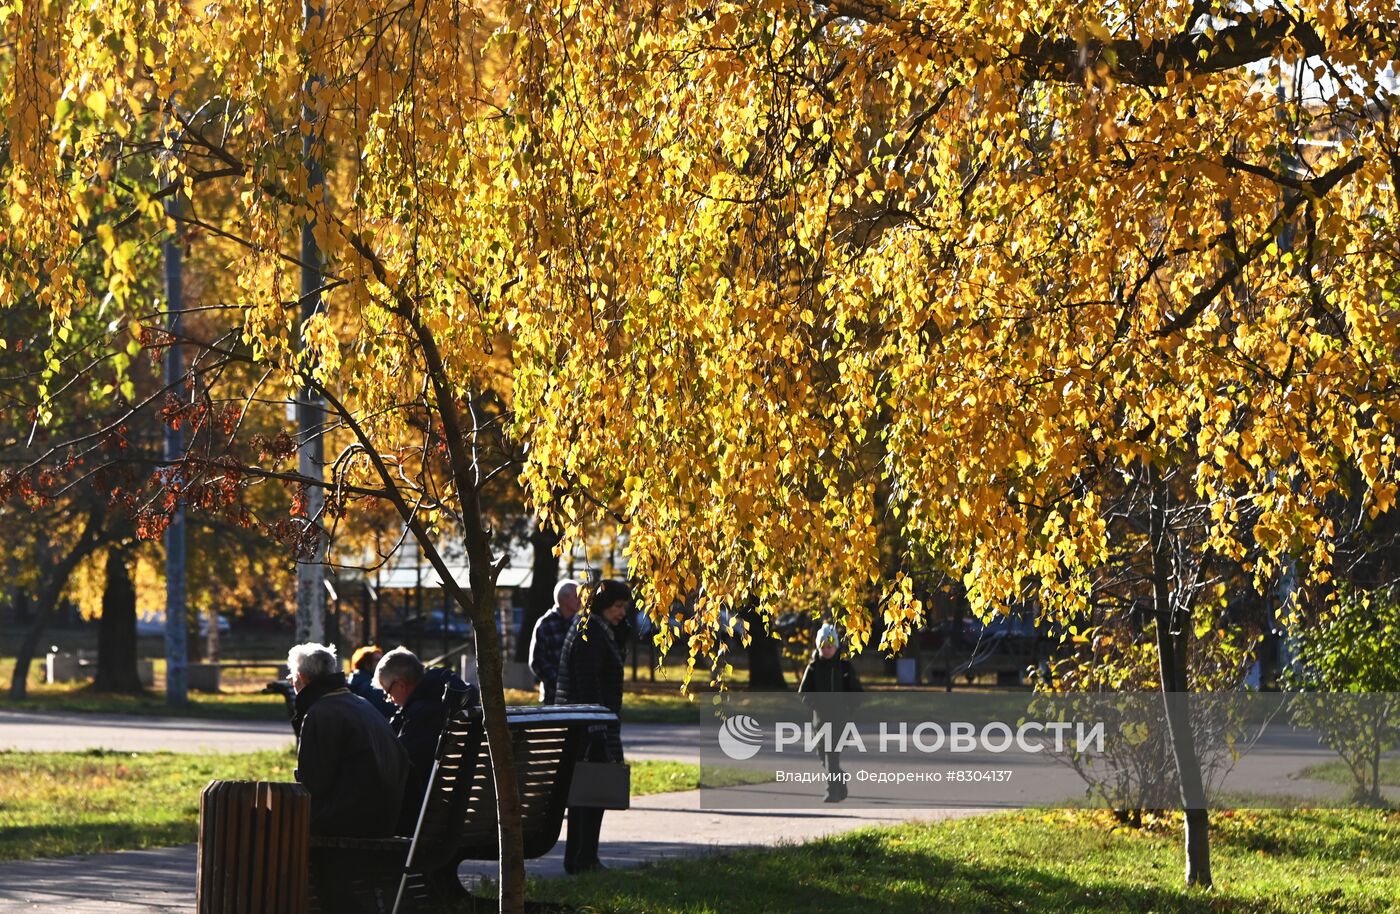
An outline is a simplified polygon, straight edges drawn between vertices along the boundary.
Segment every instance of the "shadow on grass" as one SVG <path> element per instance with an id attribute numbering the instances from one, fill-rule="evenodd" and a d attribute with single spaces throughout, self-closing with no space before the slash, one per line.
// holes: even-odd
<path id="1" fill-rule="evenodd" d="M 6 826 L 0 829 L 0 861 L 111 853 L 118 850 L 163 847 L 192 843 L 197 839 L 198 830 L 195 822 L 123 822 L 118 821 L 50 825 Z"/>
<path id="2" fill-rule="evenodd" d="M 678 702 L 673 704 L 627 705 L 624 699 L 623 717 L 626 723 L 646 723 L 682 725 L 686 724 L 695 725 L 700 723 L 700 713 L 696 707 Z"/>
<path id="3" fill-rule="evenodd" d="M 1271 890 L 1250 887 L 1236 893 L 1228 887 L 1209 894 L 1172 885 L 1179 876 L 1179 851 L 1175 840 L 1115 839 L 1097 831 L 1070 829 L 1050 832 L 1041 839 L 1062 842 L 1057 848 L 990 844 L 969 856 L 955 834 L 944 847 L 930 846 L 929 836 L 913 832 L 857 832 L 835 839 L 765 851 L 741 851 L 654 865 L 625 873 L 608 873 L 531 884 L 531 898 L 604 914 L 706 914 L 710 912 L 759 911 L 774 914 L 916 914 L 922 912 L 965 914 L 1026 911 L 1041 914 L 1124 914 L 1130 912 L 1193 914 L 1205 910 L 1235 914 L 1298 914 L 1327 909 L 1370 914 L 1392 910 L 1388 897 L 1363 893 L 1342 905 L 1342 889 L 1320 882 Z M 1394 835 L 1362 828 L 1355 838 L 1389 860 L 1397 851 L 1380 847 Z M 1323 868 L 1328 858 L 1305 841 L 1296 849 Z M 1081 853 L 1086 865 L 1078 872 L 1072 858 Z M 1328 855 L 1336 851 L 1335 843 L 1326 845 Z"/>
<path id="4" fill-rule="evenodd" d="M 1311 858 L 1349 860 L 1364 856 L 1377 865 L 1400 866 L 1400 810 L 1368 810 L 1340 819 L 1323 811 L 1302 809 L 1287 812 L 1286 825 L 1263 829 L 1251 827 L 1255 815 L 1246 809 L 1230 815 L 1217 814 L 1213 816 L 1212 843 L 1217 849 L 1231 848 L 1278 857 Z"/>

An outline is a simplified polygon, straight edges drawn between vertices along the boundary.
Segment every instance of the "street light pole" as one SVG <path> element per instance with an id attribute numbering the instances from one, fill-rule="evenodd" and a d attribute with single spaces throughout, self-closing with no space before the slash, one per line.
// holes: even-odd
<path id="1" fill-rule="evenodd" d="M 326 545 L 324 532 L 320 525 L 324 504 L 324 445 L 323 440 L 324 408 L 308 377 L 299 392 L 296 407 L 298 430 L 298 472 L 306 480 L 305 523 L 314 543 L 310 559 L 297 561 L 297 642 L 323 642 L 325 634 L 325 577 Z M 300 328 L 304 328 L 308 320 L 320 310 L 322 277 L 320 266 L 320 252 L 314 236 L 314 218 L 303 218 L 301 226 Z M 324 187 L 323 176 L 315 155 L 317 120 L 312 97 L 318 77 L 309 73 L 303 86 L 302 123 L 302 150 L 309 198 L 316 187 Z M 303 4 L 303 32 L 310 32 L 323 19 L 323 11 L 306 0 Z M 304 357 L 299 370 L 310 373 L 313 366 Z M 304 350 L 306 341 L 302 335 L 300 342 Z"/>
<path id="2" fill-rule="evenodd" d="M 166 664 L 166 700 L 168 705 L 179 706 L 187 703 L 188 691 L 186 568 L 186 538 L 184 501 L 179 497 L 165 532 L 166 568 L 165 644 Z M 164 378 L 167 389 L 174 391 L 184 373 L 178 341 L 181 330 L 181 313 L 183 309 L 182 252 L 178 228 L 167 235 L 163 245 L 165 287 L 167 306 L 167 329 L 171 337 L 164 359 Z M 167 467 L 175 468 L 183 451 L 183 435 L 179 428 L 168 422 L 164 424 L 164 456 Z M 170 194 L 164 204 L 166 215 L 173 220 L 178 214 L 178 194 Z M 178 493 L 182 481 L 178 477 L 171 482 Z"/>

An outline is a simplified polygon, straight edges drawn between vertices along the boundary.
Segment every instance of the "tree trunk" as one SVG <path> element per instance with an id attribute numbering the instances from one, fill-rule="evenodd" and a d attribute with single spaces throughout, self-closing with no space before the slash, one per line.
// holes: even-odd
<path id="1" fill-rule="evenodd" d="M 204 637 L 205 656 L 206 662 L 215 663 L 222 659 L 221 652 L 221 637 L 218 624 L 219 616 L 217 609 L 212 607 L 205 613 L 206 623 L 206 633 Z M 336 638 L 331 638 L 325 643 L 338 644 Z"/>
<path id="2" fill-rule="evenodd" d="M 16 701 L 27 699 L 27 681 L 30 667 L 46 628 L 55 610 L 61 588 L 51 588 L 47 581 L 42 584 L 36 597 L 33 617 L 18 648 L 9 691 L 9 699 Z"/>
<path id="3" fill-rule="evenodd" d="M 28 591 L 22 588 L 15 590 L 12 603 L 15 622 L 21 624 L 26 623 L 31 620 L 30 595 Z"/>
<path id="4" fill-rule="evenodd" d="M 554 550 L 560 541 L 559 533 L 537 524 L 530 538 L 533 553 L 531 586 L 527 591 L 523 609 L 521 625 L 512 658 L 518 662 L 529 662 L 530 642 L 535 624 L 553 606 L 553 591 L 559 580 L 558 568 L 559 562 Z"/>
<path id="5" fill-rule="evenodd" d="M 747 626 L 750 638 L 747 653 L 749 668 L 749 689 L 755 691 L 787 691 L 789 687 L 783 671 L 781 645 L 779 641 L 769 630 L 765 616 L 754 607 L 745 611 L 742 616 Z"/>
<path id="6" fill-rule="evenodd" d="M 1185 878 L 1187 885 L 1212 886 L 1209 839 L 1209 820 L 1199 759 L 1195 746 L 1188 705 L 1189 693 L 1187 665 L 1191 619 L 1171 601 L 1172 557 L 1167 538 L 1167 488 L 1149 465 L 1151 492 L 1150 526 L 1156 638 L 1159 660 L 1159 670 L 1168 734 L 1178 777 L 1184 814 Z"/>
<path id="7" fill-rule="evenodd" d="M 367 450 L 402 518 L 408 524 L 453 599 L 466 611 L 474 627 L 484 726 L 496 789 L 499 845 L 499 910 L 504 914 L 523 914 L 525 899 L 522 810 L 504 699 L 502 649 L 495 619 L 496 582 L 502 566 L 494 564 L 490 546 L 490 534 L 483 523 L 480 496 L 481 479 L 472 451 L 478 439 L 465 428 L 463 406 L 431 333 L 421 321 L 411 300 L 400 298 L 399 312 L 409 323 L 422 348 L 425 367 L 433 390 L 463 521 L 463 539 L 469 567 L 470 593 L 464 593 L 456 584 L 427 532 L 400 492 L 394 476 L 347 409 L 324 388 L 320 388 L 330 406 L 346 419 Z"/>
<path id="8" fill-rule="evenodd" d="M 35 550 L 37 560 L 44 566 L 35 597 L 34 616 L 18 649 L 8 698 L 17 701 L 27 698 L 27 680 L 31 663 L 37 651 L 45 630 L 55 611 L 72 572 L 81 561 L 96 548 L 100 540 L 98 533 L 101 523 L 101 511 L 94 509 L 83 532 L 69 552 L 49 566 L 47 546 L 41 546 Z"/>
<path id="9" fill-rule="evenodd" d="M 469 604 L 463 607 L 472 620 L 474 632 L 484 724 L 496 793 L 498 818 L 500 909 L 501 914 L 518 914 L 524 910 L 525 884 L 522 813 L 512 741 L 508 726 L 503 683 L 503 660 L 500 639 L 493 614 L 494 585 L 481 586 L 475 578 Z"/>
<path id="10" fill-rule="evenodd" d="M 136 593 L 130 577 L 125 550 L 112 547 L 107 551 L 106 568 L 106 581 L 102 601 L 102 612 L 99 624 L 97 672 L 92 688 L 96 691 L 130 694 L 140 694 L 144 692 L 138 671 L 136 624 Z"/>

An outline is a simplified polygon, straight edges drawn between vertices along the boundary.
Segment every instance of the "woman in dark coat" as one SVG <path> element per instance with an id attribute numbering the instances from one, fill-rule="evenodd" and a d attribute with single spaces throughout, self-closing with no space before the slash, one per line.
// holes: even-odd
<path id="1" fill-rule="evenodd" d="M 836 693 L 859 692 L 864 691 L 850 660 L 839 656 L 839 634 L 836 626 L 829 623 L 820 628 L 816 641 L 816 650 L 802 677 L 798 690 L 804 703 L 813 711 L 814 721 L 819 726 L 824 723 L 831 723 L 833 741 L 838 739 L 845 724 L 847 707 L 840 698 L 831 697 Z M 839 802 L 845 799 L 848 792 L 839 763 L 839 752 L 822 752 L 824 765 L 828 776 L 826 802 Z"/>
<path id="2" fill-rule="evenodd" d="M 561 652 L 555 696 L 555 704 L 596 704 L 604 706 L 621 717 L 624 664 L 622 648 L 624 627 L 632 601 L 630 589 L 620 581 L 607 580 L 597 585 L 588 604 L 588 611 L 576 614 L 566 635 Z M 570 874 L 603 868 L 597 854 L 603 813 L 601 808 L 571 807 L 568 811 L 568 826 L 563 868 Z M 619 724 L 597 724 L 589 727 L 578 759 L 591 762 L 623 762 Z"/>

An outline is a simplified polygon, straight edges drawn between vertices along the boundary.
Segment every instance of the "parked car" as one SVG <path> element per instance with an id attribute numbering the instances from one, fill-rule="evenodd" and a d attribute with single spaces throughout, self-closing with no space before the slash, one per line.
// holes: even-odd
<path id="1" fill-rule="evenodd" d="M 449 614 L 440 609 L 419 620 L 421 626 L 420 631 L 425 636 L 440 637 L 445 634 L 451 638 L 466 638 L 472 634 L 472 628 L 469 622 L 454 614 Z"/>
<path id="2" fill-rule="evenodd" d="M 228 634 L 231 628 L 230 620 L 222 614 L 217 615 L 217 629 L 220 636 Z M 207 636 L 209 623 L 208 616 L 204 614 L 200 614 L 198 627 L 200 636 Z"/>
<path id="3" fill-rule="evenodd" d="M 162 612 L 145 617 L 138 617 L 136 624 L 137 636 L 163 636 L 165 632 L 165 614 Z M 231 628 L 230 620 L 220 613 L 217 617 L 217 628 L 220 636 L 228 634 Z M 198 618 L 198 633 L 200 637 L 207 637 L 209 624 L 207 614 L 200 614 Z"/>

